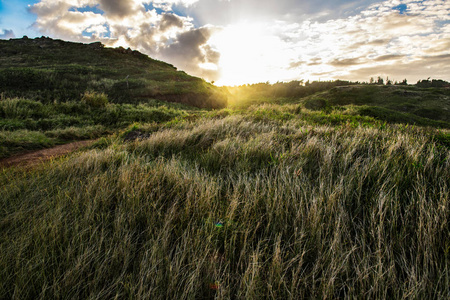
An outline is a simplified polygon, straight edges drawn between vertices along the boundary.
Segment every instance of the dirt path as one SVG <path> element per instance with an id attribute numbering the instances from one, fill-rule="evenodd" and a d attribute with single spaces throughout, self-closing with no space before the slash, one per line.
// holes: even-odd
<path id="1" fill-rule="evenodd" d="M 80 141 L 58 146 L 52 148 L 35 151 L 22 154 L 3 159 L 0 159 L 0 168 L 15 166 L 30 166 L 35 165 L 54 158 L 59 157 L 72 152 L 82 147 L 92 144 L 95 140 L 89 140 L 85 141 Z"/>

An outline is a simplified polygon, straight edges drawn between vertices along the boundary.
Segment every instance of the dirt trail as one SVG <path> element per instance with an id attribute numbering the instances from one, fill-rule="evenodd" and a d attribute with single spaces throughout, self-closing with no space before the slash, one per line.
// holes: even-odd
<path id="1" fill-rule="evenodd" d="M 0 159 L 0 168 L 16 166 L 30 166 L 38 164 L 43 162 L 72 152 L 82 147 L 92 144 L 96 140 L 89 140 L 85 141 L 80 141 L 58 146 L 52 148 L 35 151 L 21 154 L 10 157 L 4 159 Z"/>

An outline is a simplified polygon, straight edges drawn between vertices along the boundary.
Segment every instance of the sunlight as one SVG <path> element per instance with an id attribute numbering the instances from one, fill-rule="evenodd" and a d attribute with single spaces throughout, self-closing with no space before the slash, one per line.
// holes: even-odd
<path id="1" fill-rule="evenodd" d="M 291 51 L 279 37 L 270 34 L 270 32 L 265 25 L 255 23 L 251 24 L 247 23 L 242 23 L 227 27 L 212 37 L 210 43 L 221 53 L 219 64 L 219 68 L 221 72 L 220 80 L 216 81 L 218 85 L 238 85 L 246 83 L 252 83 L 281 80 L 286 73 L 280 70 L 279 66 L 288 64 Z"/>

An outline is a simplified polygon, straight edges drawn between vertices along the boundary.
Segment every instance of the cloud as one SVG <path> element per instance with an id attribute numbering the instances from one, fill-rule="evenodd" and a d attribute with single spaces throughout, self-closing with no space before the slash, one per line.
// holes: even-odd
<path id="1" fill-rule="evenodd" d="M 359 78 L 366 78 L 366 80 L 371 77 L 381 76 L 385 77 L 389 76 L 393 80 L 400 80 L 407 78 L 409 82 L 413 83 L 421 79 L 428 78 L 428 77 L 449 80 L 448 75 L 450 72 L 450 54 L 445 55 L 431 56 L 417 58 L 415 61 L 409 62 L 398 63 L 394 65 L 388 64 L 381 64 L 373 66 L 368 66 L 357 69 L 348 74 L 342 76 L 341 79 L 358 80 L 362 80 Z"/>
<path id="2" fill-rule="evenodd" d="M 161 31 L 165 31 L 170 28 L 173 27 L 175 27 L 182 28 L 184 24 L 183 25 L 183 20 L 174 14 L 170 14 L 168 13 L 162 15 L 162 19 L 160 25 L 160 29 Z"/>
<path id="3" fill-rule="evenodd" d="M 261 22 L 276 20 L 282 20 L 290 22 L 300 22 L 313 19 L 324 20 L 345 16 L 380 0 L 337 0 L 333 1 L 325 0 L 304 1 L 292 0 L 263 1 L 259 0 L 199 0 L 186 9 L 187 14 L 192 16 L 202 24 L 212 24 L 224 26 L 244 21 Z"/>
<path id="4" fill-rule="evenodd" d="M 374 58 L 374 61 L 386 61 L 397 60 L 405 57 L 405 55 L 392 54 L 390 55 L 384 55 Z"/>
<path id="5" fill-rule="evenodd" d="M 169 44 L 160 50 L 161 55 L 171 61 L 176 65 L 180 66 L 180 68 L 188 70 L 197 70 L 199 65 L 208 64 L 217 64 L 221 55 L 211 47 L 207 43 L 214 30 L 213 28 L 203 27 L 202 28 L 190 30 L 179 34 L 176 38 L 176 42 Z M 217 80 L 219 74 L 212 69 L 208 68 L 203 70 L 201 75 L 209 77 L 210 80 Z"/>
<path id="6" fill-rule="evenodd" d="M 283 33 L 290 38 L 284 40 L 284 48 L 296 49 L 294 56 L 286 69 L 285 75 L 293 79 L 298 78 L 299 74 L 305 74 L 316 79 L 335 79 L 340 78 L 356 80 L 367 80 L 368 76 L 375 76 L 385 74 L 392 78 L 398 76 L 404 78 L 409 76 L 413 78 L 421 77 L 433 71 L 449 81 L 450 75 L 443 70 L 449 71 L 447 56 L 450 52 L 450 2 L 441 0 L 409 1 L 403 1 L 406 5 L 406 10 L 400 11 L 393 9 L 401 2 L 396 0 L 388 0 L 371 6 L 357 14 L 345 18 L 333 19 L 324 22 L 316 21 L 305 21 L 295 25 L 287 23 L 281 27 L 290 27 L 292 31 Z"/>
<path id="7" fill-rule="evenodd" d="M 6 39 L 15 38 L 15 34 L 14 34 L 13 30 L 9 30 L 5 29 L 4 28 L 3 33 L 0 33 L 0 39 Z"/>
<path id="8" fill-rule="evenodd" d="M 114 18 L 123 18 L 130 15 L 135 14 L 139 8 L 139 4 L 132 0 L 99 0 L 99 8 L 105 12 L 109 17 Z"/>
<path id="9" fill-rule="evenodd" d="M 360 59 L 361 58 L 349 58 L 345 59 L 334 59 L 333 61 L 329 62 L 330 65 L 339 67 L 343 66 L 347 66 L 358 65 L 362 63 Z"/>

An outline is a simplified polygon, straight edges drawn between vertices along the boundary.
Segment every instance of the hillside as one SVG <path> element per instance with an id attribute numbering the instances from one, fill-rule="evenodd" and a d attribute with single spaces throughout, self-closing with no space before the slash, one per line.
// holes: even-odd
<path id="1" fill-rule="evenodd" d="M 358 106 L 358 112 L 362 115 L 370 116 L 389 122 L 415 124 L 417 125 L 443 127 L 450 128 L 450 89 L 446 88 L 423 88 L 415 86 L 396 86 L 392 85 L 388 86 L 376 85 L 353 85 L 336 87 L 320 93 L 317 93 L 302 100 L 307 108 L 319 110 L 328 110 L 332 107 L 344 107 L 350 105 Z"/>
<path id="2" fill-rule="evenodd" d="M 202 79 L 190 76 L 163 62 L 154 60 L 137 51 L 121 48 L 106 48 L 100 43 L 87 44 L 67 42 L 44 37 L 33 39 L 24 38 L 20 39 L 0 40 L 0 92 L 4 98 L 22 97 L 33 100 L 38 100 L 44 103 L 59 101 L 79 100 L 86 90 L 106 93 L 112 103 L 140 103 L 153 99 L 176 102 L 203 108 L 219 108 L 227 106 L 227 95 Z"/>

